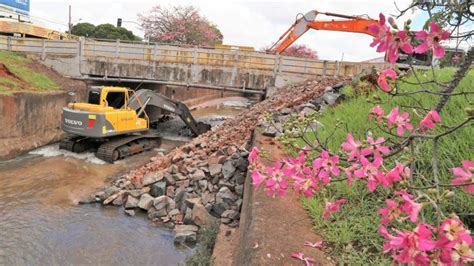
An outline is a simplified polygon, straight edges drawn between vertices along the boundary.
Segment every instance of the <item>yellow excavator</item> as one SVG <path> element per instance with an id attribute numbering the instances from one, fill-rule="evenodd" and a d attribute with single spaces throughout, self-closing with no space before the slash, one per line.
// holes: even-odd
<path id="1" fill-rule="evenodd" d="M 186 105 L 168 98 L 151 90 L 143 89 L 135 91 L 125 87 L 95 86 L 88 91 L 88 103 L 69 103 L 67 107 L 63 107 L 62 118 L 62 130 L 71 135 L 60 143 L 60 148 L 73 152 L 81 153 L 88 150 L 95 149 L 98 158 L 111 163 L 127 156 L 155 148 L 160 144 L 160 138 L 158 134 L 149 132 L 151 124 L 159 121 L 162 116 L 169 113 L 177 114 L 190 129 L 194 135 L 199 135 L 208 131 L 212 126 L 201 122 L 196 122 Z"/>

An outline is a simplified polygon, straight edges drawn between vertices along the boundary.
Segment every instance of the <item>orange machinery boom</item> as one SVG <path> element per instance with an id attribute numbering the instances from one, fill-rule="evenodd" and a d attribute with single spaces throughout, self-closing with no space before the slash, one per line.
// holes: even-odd
<path id="1" fill-rule="evenodd" d="M 285 32 L 273 46 L 271 50 L 275 52 L 281 53 L 298 39 L 303 34 L 310 29 L 334 31 L 352 32 L 368 34 L 368 35 L 375 36 L 373 33 L 368 30 L 368 26 L 372 24 L 378 23 L 378 20 L 356 16 L 351 16 L 326 12 L 320 12 L 313 10 L 307 13 L 302 17 L 296 20 L 294 24 Z M 330 17 L 344 18 L 345 20 L 314 21 L 318 14 L 323 14 Z"/>

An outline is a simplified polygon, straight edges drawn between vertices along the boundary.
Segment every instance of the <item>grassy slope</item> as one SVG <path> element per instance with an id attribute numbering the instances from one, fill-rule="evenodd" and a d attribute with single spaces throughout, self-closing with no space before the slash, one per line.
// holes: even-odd
<path id="1" fill-rule="evenodd" d="M 46 91 L 57 90 L 61 87 L 51 80 L 46 74 L 35 72 L 29 69 L 28 64 L 32 61 L 24 57 L 8 51 L 0 51 L 0 63 L 3 63 L 12 73 L 25 82 L 25 83 L 18 82 L 17 80 L 6 77 L 0 76 L 0 93 L 9 93 L 19 91 Z"/>
<path id="2" fill-rule="evenodd" d="M 389 192 L 379 188 L 375 194 L 368 192 L 364 184 L 360 183 L 348 189 L 345 183 L 334 184 L 324 193 L 316 195 L 313 199 L 303 201 L 313 218 L 316 231 L 321 232 L 326 240 L 335 248 L 333 254 L 342 262 L 354 264 L 364 264 L 368 263 L 381 264 L 389 263 L 389 257 L 382 255 L 381 248 L 384 241 L 377 231 L 380 218 L 376 211 L 385 204 L 382 199 Z M 338 106 L 326 109 L 319 120 L 324 126 L 318 129 L 320 136 L 324 139 L 333 133 L 333 125 L 339 120 L 345 125 L 338 129 L 331 138 L 328 145 L 332 151 L 337 151 L 341 143 L 345 141 L 347 131 L 352 132 L 356 139 L 364 139 L 366 127 L 374 124 L 368 124 L 367 117 L 370 109 L 377 104 L 367 102 L 367 97 L 358 96 L 351 99 Z M 440 160 L 441 179 L 442 183 L 449 183 L 452 176 L 450 168 L 460 165 L 460 161 L 464 159 L 474 160 L 473 148 L 474 144 L 474 127 L 471 126 L 460 130 L 449 136 L 441 139 L 439 156 Z M 453 126 L 464 120 L 467 116 L 463 109 L 474 102 L 474 96 L 468 97 L 452 97 L 441 113 L 442 122 L 446 125 Z M 446 214 L 454 211 L 461 213 L 472 213 L 474 209 L 474 199 L 461 190 L 456 190 L 456 196 L 445 206 Z M 431 169 L 431 142 L 427 142 L 420 145 L 420 149 L 416 152 L 417 166 L 416 176 L 424 175 L 430 177 Z M 333 199 L 344 196 L 349 202 L 342 208 L 342 212 L 336 215 L 336 221 L 327 223 L 321 219 L 325 199 Z M 393 106 L 414 106 L 414 100 L 404 97 L 391 98 L 380 92 L 375 92 L 383 101 L 382 107 L 387 113 Z M 474 82 L 474 71 L 472 70 L 462 81 L 457 91 L 472 91 Z M 439 100 L 437 96 L 418 94 L 415 98 L 426 106 L 433 106 Z M 444 69 L 436 73 L 440 80 L 449 80 L 455 70 L 450 69 Z M 400 110 L 409 111 L 413 124 L 418 124 L 419 118 L 408 107 Z M 428 222 L 432 220 L 432 210 L 428 209 L 425 215 Z M 372 131 L 375 137 L 383 135 L 374 128 Z M 404 83 L 403 89 L 413 89 L 414 87 Z M 353 89 L 349 87 L 345 90 L 353 94 Z"/>

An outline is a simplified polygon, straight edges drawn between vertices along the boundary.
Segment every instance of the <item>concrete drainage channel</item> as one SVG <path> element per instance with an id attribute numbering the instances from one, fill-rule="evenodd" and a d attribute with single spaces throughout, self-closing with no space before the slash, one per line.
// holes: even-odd
<path id="1" fill-rule="evenodd" d="M 252 202 L 244 203 L 244 191 L 250 191 L 250 176 L 246 173 L 248 152 L 252 145 L 251 141 L 253 132 L 257 124 L 264 125 L 261 117 L 264 112 L 278 113 L 284 115 L 297 112 L 303 115 L 315 112 L 323 106 L 335 104 L 340 96 L 340 80 L 332 78 L 321 78 L 285 88 L 270 98 L 253 106 L 250 110 L 241 113 L 238 119 L 230 119 L 211 131 L 176 149 L 164 156 L 151 158 L 149 163 L 115 180 L 110 186 L 91 195 L 82 202 L 100 202 L 104 205 L 115 205 L 121 207 L 125 213 L 132 216 L 144 211 L 155 224 L 175 229 L 175 243 L 187 246 L 196 243 L 198 238 L 198 230 L 218 222 L 233 227 L 247 228 L 253 217 L 245 217 L 246 207 L 252 205 Z M 301 96 L 293 97 L 296 90 Z M 270 132 L 268 134 L 278 135 Z"/>

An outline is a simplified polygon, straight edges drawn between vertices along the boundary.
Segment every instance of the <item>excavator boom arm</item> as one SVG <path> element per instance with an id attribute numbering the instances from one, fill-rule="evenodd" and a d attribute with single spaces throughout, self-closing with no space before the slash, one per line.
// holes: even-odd
<path id="1" fill-rule="evenodd" d="M 195 135 L 199 135 L 209 130 L 210 126 L 204 123 L 196 122 L 194 118 L 186 105 L 180 102 L 174 101 L 160 94 L 156 93 L 151 90 L 141 89 L 136 91 L 130 99 L 128 105 L 128 107 L 137 111 L 141 113 L 147 105 L 150 106 L 154 106 L 178 115 L 191 130 Z"/>
<path id="2" fill-rule="evenodd" d="M 374 36 L 374 34 L 368 30 L 368 26 L 372 24 L 378 23 L 378 21 L 373 19 L 354 16 L 350 16 L 332 13 L 323 13 L 313 10 L 304 15 L 304 16 L 296 20 L 294 24 L 282 35 L 274 46 L 275 47 L 274 51 L 280 53 L 284 51 L 308 30 L 311 29 L 320 30 L 349 32 L 362 33 Z M 344 18 L 345 20 L 315 21 L 315 19 L 318 14 L 323 14 L 332 17 Z"/>

